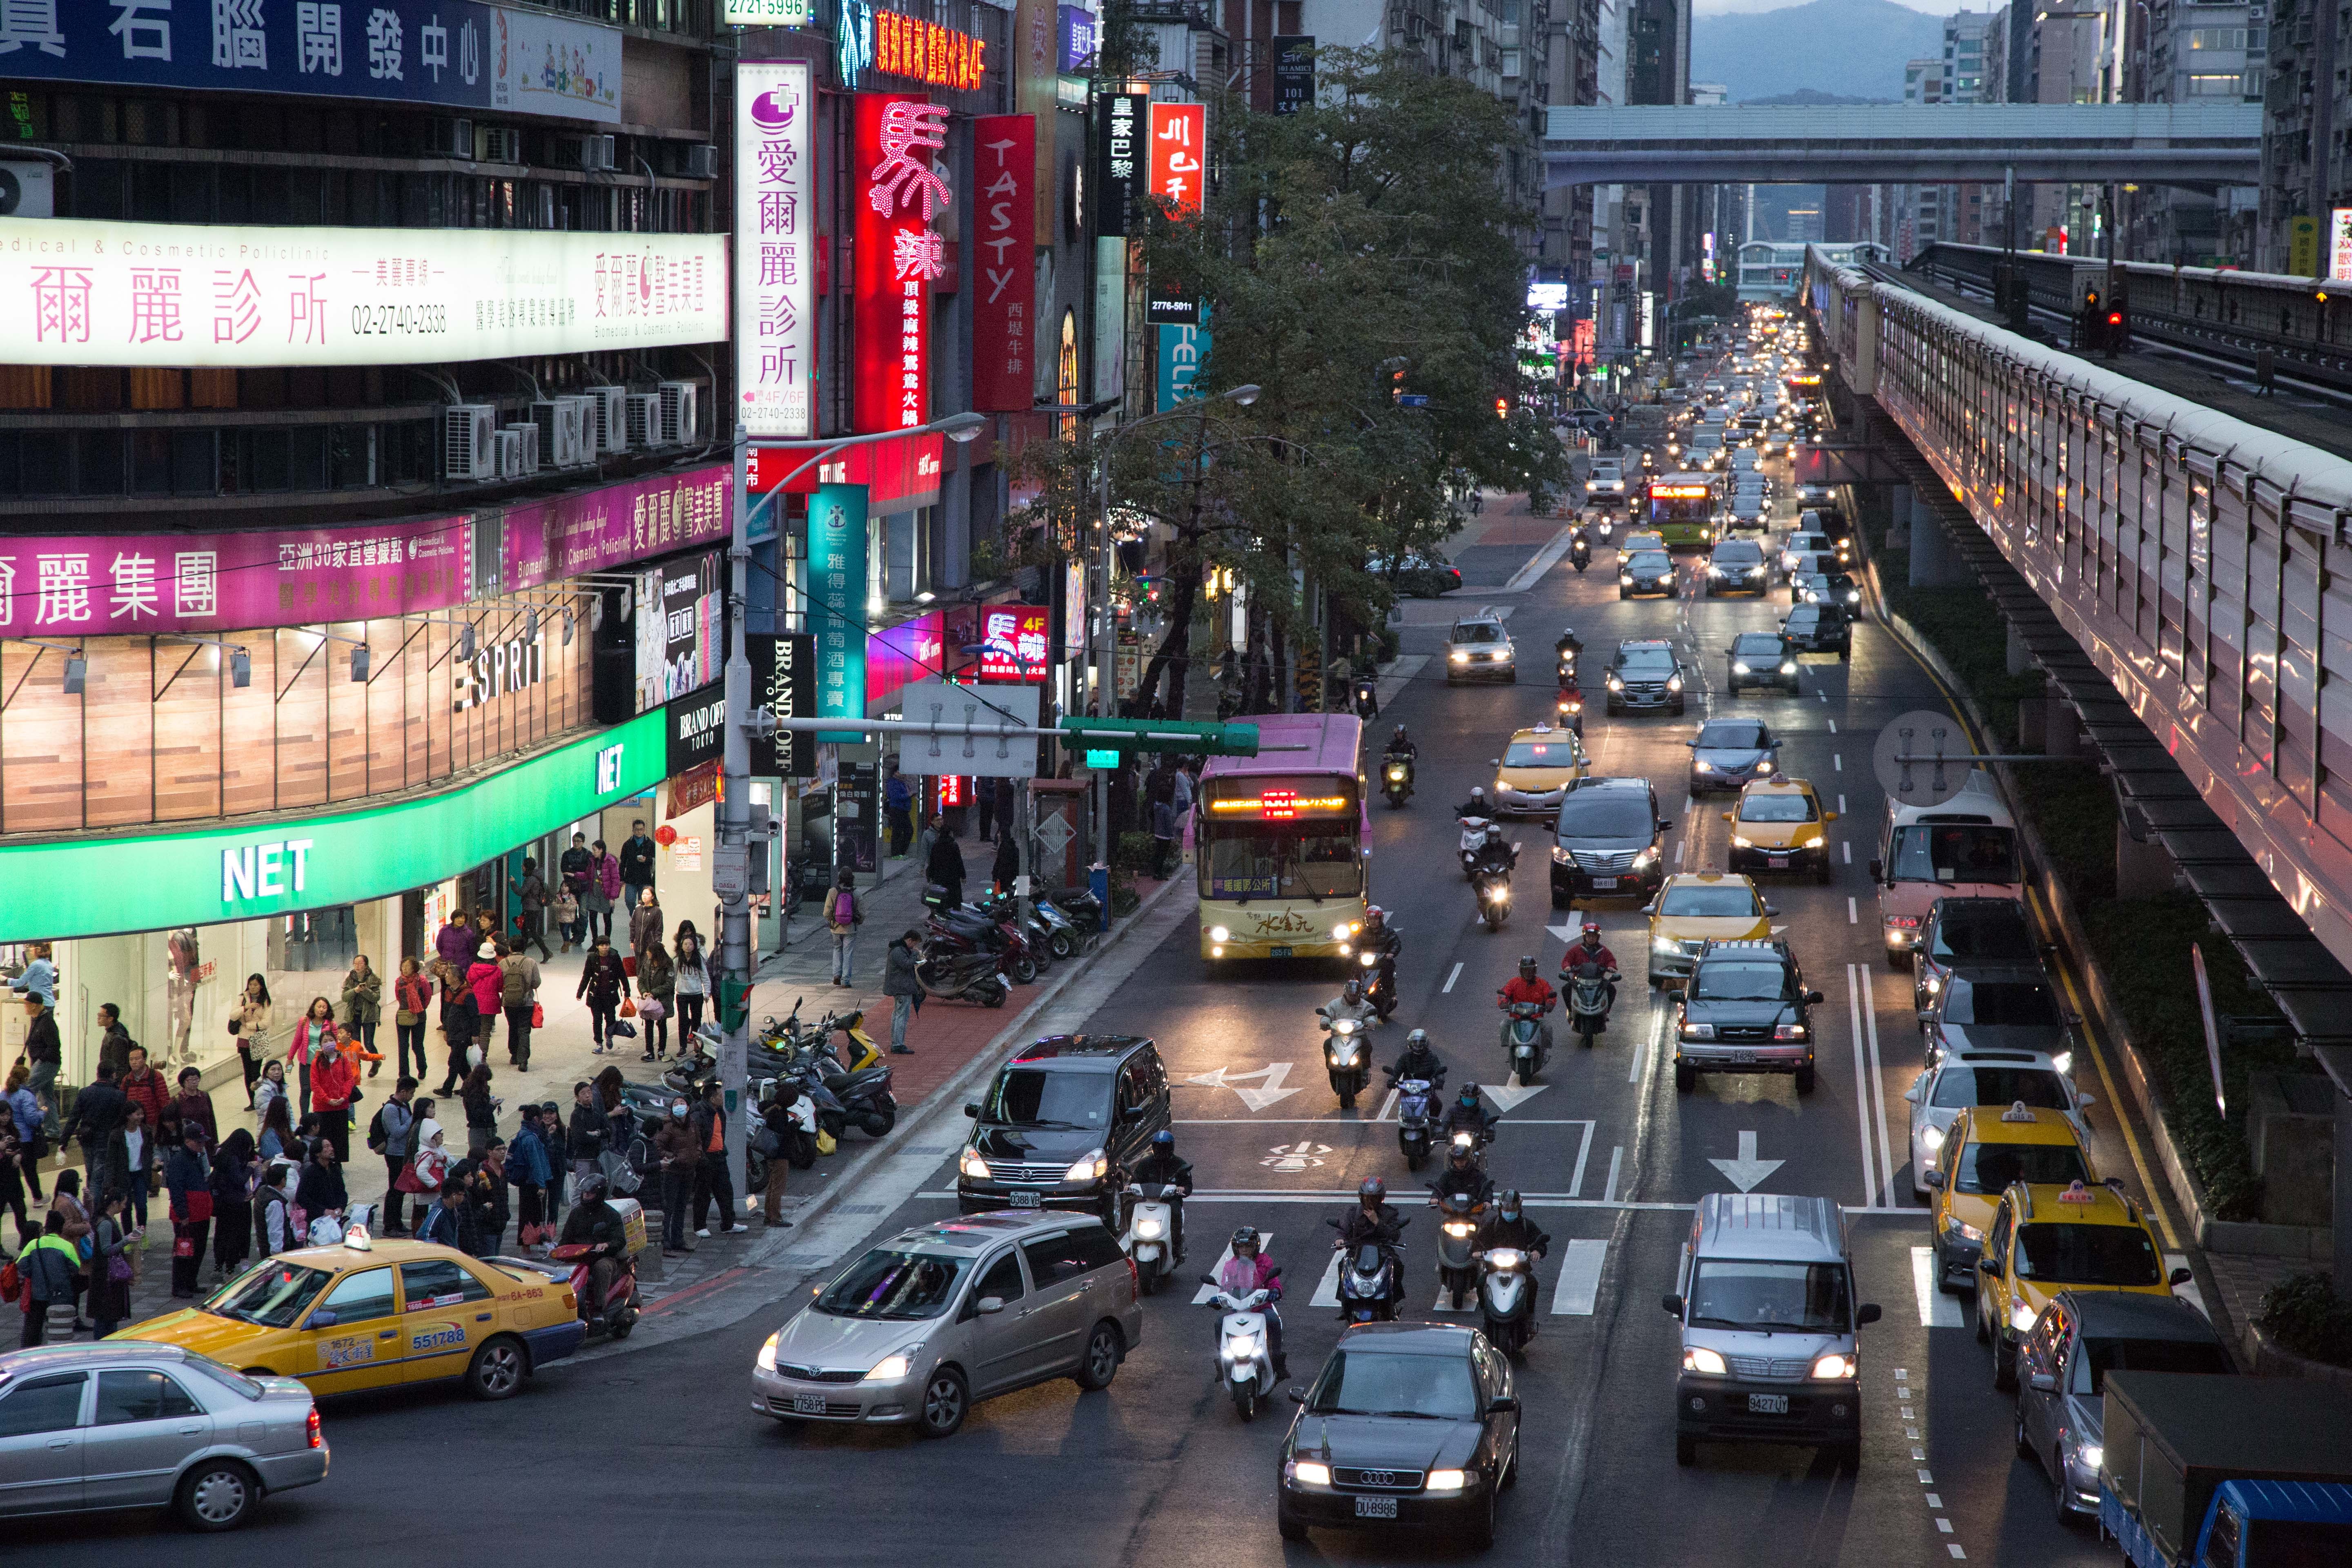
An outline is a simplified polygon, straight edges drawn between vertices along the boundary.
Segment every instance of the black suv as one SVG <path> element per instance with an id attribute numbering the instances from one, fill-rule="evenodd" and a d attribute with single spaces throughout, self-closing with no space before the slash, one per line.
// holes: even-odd
<path id="1" fill-rule="evenodd" d="M 1749 540 L 1726 540 L 1713 547 L 1705 578 L 1705 596 L 1711 598 L 1724 594 L 1750 593 L 1764 596 L 1769 591 L 1769 582 L 1763 552 L 1759 543 Z"/>
<path id="2" fill-rule="evenodd" d="M 1643 901 L 1654 897 L 1664 881 L 1662 837 L 1674 824 L 1660 816 L 1655 792 L 1649 780 L 1642 777 L 1587 778 L 1570 784 L 1557 817 L 1550 884 L 1553 909 L 1568 909 L 1576 896 L 1632 897 Z"/>
<path id="3" fill-rule="evenodd" d="M 1823 1001 L 1821 993 L 1806 990 L 1801 971 L 1787 943 L 1776 941 L 1709 941 L 1702 947 L 1681 996 L 1674 1067 L 1677 1091 L 1690 1092 L 1700 1072 L 1793 1073 L 1798 1094 L 1811 1094 L 1816 1080 L 1815 1045 L 1809 1007 Z"/>
<path id="4" fill-rule="evenodd" d="M 1845 610 L 1835 604 L 1798 604 L 1780 623 L 1781 634 L 1793 647 L 1807 652 L 1836 652 L 1842 660 L 1852 659 L 1852 636 L 1850 621 Z"/>
<path id="5" fill-rule="evenodd" d="M 1612 717 L 1627 711 L 1644 710 L 1682 714 L 1685 709 L 1685 677 L 1673 644 L 1665 639 L 1626 639 L 1620 643 L 1606 672 L 1607 713 Z"/>
<path id="6" fill-rule="evenodd" d="M 1739 633 L 1728 648 L 1727 692 L 1735 696 L 1745 687 L 1762 685 L 1778 687 L 1793 695 L 1800 691 L 1796 651 L 1779 632 Z"/>
<path id="7" fill-rule="evenodd" d="M 983 1099 L 964 1108 L 978 1123 L 958 1162 L 957 1198 L 961 1214 L 1013 1208 L 1080 1209 L 1098 1215 L 1116 1235 L 1125 1229 L 1122 1193 L 1130 1170 L 1146 1155 L 1151 1136 L 1171 1124 L 1168 1078 L 1152 1039 L 1123 1034 L 1042 1037 L 1000 1068 Z"/>
<path id="8" fill-rule="evenodd" d="M 1924 1022 L 1955 968 L 1963 965 L 2006 965 L 2042 966 L 2051 949 L 2035 935 L 2022 903 L 2012 899 L 1947 897 L 1934 900 L 1924 921 L 1915 964 L 1915 1009 Z"/>

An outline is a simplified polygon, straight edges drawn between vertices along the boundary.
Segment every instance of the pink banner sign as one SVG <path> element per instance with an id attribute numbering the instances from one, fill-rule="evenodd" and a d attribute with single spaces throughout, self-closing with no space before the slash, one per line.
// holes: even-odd
<path id="1" fill-rule="evenodd" d="M 721 464 L 614 486 L 538 504 L 512 507 L 505 514 L 502 584 L 509 591 L 529 588 L 727 538 L 731 526 L 731 481 L 730 466 Z"/>

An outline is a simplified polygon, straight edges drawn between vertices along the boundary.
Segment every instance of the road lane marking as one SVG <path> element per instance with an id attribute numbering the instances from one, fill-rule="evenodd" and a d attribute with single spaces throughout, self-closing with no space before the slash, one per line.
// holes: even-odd
<path id="1" fill-rule="evenodd" d="M 1610 1203 L 1616 1202 L 1618 1185 L 1624 1150 L 1622 1144 L 1612 1148 L 1608 1176 L 1604 1192 L 1604 1201 Z"/>
<path id="2" fill-rule="evenodd" d="M 1841 793 L 1838 796 L 1838 809 L 1842 817 L 1847 815 L 1846 797 Z"/>
<path id="3" fill-rule="evenodd" d="M 1856 965 L 1864 1001 L 1863 1018 L 1868 1040 L 1874 1119 L 1877 1128 L 1879 1167 L 1885 1205 L 1897 1206 L 1893 1180 L 1893 1169 L 1885 1105 L 1885 1090 L 1881 1052 L 1875 1021 L 1875 1008 L 1871 988 L 1874 972 L 1867 966 Z M 1883 1194 L 1874 1191 L 1871 1195 L 1874 1204 L 1880 1202 Z"/>
<path id="4" fill-rule="evenodd" d="M 1832 719 L 1828 721 L 1828 730 L 1830 734 L 1834 735 L 1838 733 L 1837 725 L 1835 721 Z"/>
<path id="5" fill-rule="evenodd" d="M 1590 1120 L 1583 1123 L 1584 1130 L 1568 1192 L 1570 1197 L 1580 1196 L 1588 1158 L 1591 1147 L 1595 1123 Z"/>
<path id="6" fill-rule="evenodd" d="M 1338 1287 L 1343 1255 L 1336 1247 L 1330 1255 L 1316 1291 L 1309 1303 L 1310 1307 L 1324 1308 L 1337 1308 L 1339 1304 Z"/>
<path id="7" fill-rule="evenodd" d="M 1401 1090 L 1393 1087 L 1388 1092 L 1373 1120 L 1376 1123 L 1389 1121 L 1395 1110 L 1401 1096 Z"/>
<path id="8" fill-rule="evenodd" d="M 1926 1327 L 1958 1329 L 1965 1326 L 1958 1300 L 1938 1289 L 1937 1272 L 1939 1268 L 1934 1246 L 1913 1246 L 1910 1249 L 1913 1279 L 1919 1323 Z"/>
<path id="9" fill-rule="evenodd" d="M 1872 1201 L 1879 1190 L 1869 1126 L 1869 1096 L 1865 1066 L 1863 1058 L 1863 1033 L 1856 965 L 1846 964 L 1850 1022 L 1850 1034 L 1855 1082 L 1859 1141 L 1865 1202 Z"/>
<path id="10" fill-rule="evenodd" d="M 1675 862 L 1677 867 L 1684 865 L 1687 839 L 1677 841 L 1675 856 Z"/>
<path id="11" fill-rule="evenodd" d="M 1858 913 L 1855 900 L 1852 895 L 1848 897 L 1848 904 L 1849 924 L 1858 924 Z"/>
<path id="12" fill-rule="evenodd" d="M 1822 689 L 1817 687 L 1817 697 L 1822 703 L 1825 704 L 1829 701 L 1825 690 Z"/>
<path id="13" fill-rule="evenodd" d="M 1435 1299 L 1431 1310 L 1435 1314 L 1467 1314 L 1481 1310 L 1475 1285 L 1465 1294 L 1465 1304 L 1459 1308 L 1450 1305 L 1451 1292 L 1440 1282 Z"/>
<path id="14" fill-rule="evenodd" d="M 1843 863 L 1850 866 L 1852 862 L 1851 841 L 1842 841 L 1841 847 Z"/>
<path id="15" fill-rule="evenodd" d="M 1833 770 L 1843 772 L 1843 761 L 1842 754 L 1833 754 Z"/>
<path id="16" fill-rule="evenodd" d="M 1551 1308 L 1551 1314 L 1590 1316 L 1594 1313 L 1609 1244 L 1604 1240 L 1579 1239 L 1567 1242 Z"/>
<path id="17" fill-rule="evenodd" d="M 1450 994 L 1463 971 L 1465 964 L 1458 961 L 1453 967 L 1442 989 L 1442 994 Z"/>

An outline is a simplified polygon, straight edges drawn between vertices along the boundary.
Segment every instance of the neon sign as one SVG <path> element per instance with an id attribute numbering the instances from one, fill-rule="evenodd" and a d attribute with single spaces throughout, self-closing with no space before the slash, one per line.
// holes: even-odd
<path id="1" fill-rule="evenodd" d="M 844 86 L 855 89 L 866 70 L 960 90 L 971 90 L 981 87 L 986 72 L 984 39 L 919 18 L 877 8 L 867 0 L 842 0 L 837 27 L 837 60 Z"/>

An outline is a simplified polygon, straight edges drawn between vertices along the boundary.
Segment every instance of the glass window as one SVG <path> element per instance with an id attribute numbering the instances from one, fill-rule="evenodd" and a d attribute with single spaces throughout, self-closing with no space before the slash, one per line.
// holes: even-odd
<path id="1" fill-rule="evenodd" d="M 79 1423 L 85 1374 L 78 1372 L 29 1379 L 0 1397 L 0 1438 L 24 1436 L 74 1428 Z"/>
<path id="2" fill-rule="evenodd" d="M 1676 668 L 1674 654 L 1665 647 L 1634 647 L 1622 650 L 1617 660 L 1618 672 L 1631 679 L 1655 679 L 1671 675 Z M 1668 558 L 1662 553 L 1655 556 L 1658 570 L 1666 570 L 1669 564 Z M 1636 570 L 1643 570 L 1643 557 L 1637 557 L 1634 563 Z"/>
<path id="3" fill-rule="evenodd" d="M 184 1363 L 188 1370 L 226 1388 L 248 1401 L 258 1400 L 266 1392 L 262 1384 L 243 1373 L 223 1364 L 200 1356 L 193 1356 Z"/>
<path id="4" fill-rule="evenodd" d="M 1930 950 L 1932 957 L 1960 963 L 2038 964 L 2042 956 L 2020 907 L 2012 913 L 1948 912 L 1937 921 Z"/>
<path id="5" fill-rule="evenodd" d="M 1111 1087 L 1108 1075 L 1092 1072 L 1059 1072 L 1013 1066 L 1002 1070 L 983 1108 L 983 1121 L 1077 1130 L 1103 1128 L 1109 1124 Z"/>
<path id="6" fill-rule="evenodd" d="M 100 1373 L 94 1424 L 100 1426 L 173 1418 L 205 1414 L 200 1406 L 179 1384 L 161 1372 L 143 1370 L 104 1371 Z"/>
<path id="7" fill-rule="evenodd" d="M 1031 1279 L 1041 1292 L 1050 1291 L 1058 1285 L 1084 1276 L 1093 1266 L 1075 1233 L 1066 1233 L 1022 1243 L 1022 1250 L 1029 1267 Z"/>
<path id="8" fill-rule="evenodd" d="M 1692 994 L 1694 999 L 1765 1001 L 1787 999 L 1790 993 L 1787 971 L 1781 964 L 1718 959 L 1701 963 L 1694 979 Z"/>
<path id="9" fill-rule="evenodd" d="M 1362 890 L 1362 871 L 1359 862 L 1360 829 L 1355 821 L 1336 821 L 1319 829 L 1297 824 L 1216 822 L 1210 828 L 1205 870 L 1211 898 L 1303 897 L 1352 897 Z"/>
<path id="10" fill-rule="evenodd" d="M 1812 797 L 1801 792 L 1790 793 L 1751 793 L 1743 797 L 1738 818 L 1743 822 L 1781 824 L 1811 822 L 1820 819 L 1817 805 Z"/>
<path id="11" fill-rule="evenodd" d="M 1468 1359 L 1450 1354 L 1412 1354 L 1358 1350 L 1336 1351 L 1318 1379 L 1308 1401 L 1309 1410 L 1323 1415 L 1417 1415 L 1455 1420 L 1475 1419 L 1480 1405 Z"/>
<path id="12" fill-rule="evenodd" d="M 1571 791 L 1564 802 L 1557 828 L 1561 839 L 1651 837 L 1656 830 L 1650 803 L 1640 793 L 1611 793 Z"/>
<path id="13" fill-rule="evenodd" d="M 1507 749 L 1503 765 L 1514 767 L 1569 767 L 1581 761 L 1580 750 L 1572 736 L 1563 736 L 1546 740 L 1515 739 Z"/>
<path id="14" fill-rule="evenodd" d="M 2040 984 L 2019 982 L 1975 982 L 1955 979 L 1939 1015 L 1947 1022 L 1992 1026 L 2062 1026 L 2064 1018 L 2051 990 Z"/>
<path id="15" fill-rule="evenodd" d="M 2157 1285 L 2162 1279 L 2162 1263 L 2146 1232 L 2137 1226 L 2044 1223 L 2028 1223 L 2018 1230 L 2016 1271 L 2019 1278 L 2112 1288 Z"/>
<path id="16" fill-rule="evenodd" d="M 328 1285 L 332 1278 L 326 1271 L 273 1261 L 259 1264 L 219 1289 L 201 1304 L 200 1310 L 270 1328 L 284 1328 L 291 1325 Z"/>
<path id="17" fill-rule="evenodd" d="M 877 1247 L 839 1275 L 816 1300 L 816 1310 L 835 1316 L 884 1320 L 920 1320 L 937 1316 L 945 1310 L 972 1263 L 967 1258 Z"/>
<path id="18" fill-rule="evenodd" d="M 1971 1141 L 1962 1152 L 1952 1187 L 1957 1192 L 1989 1195 L 2000 1194 L 2013 1183 L 2023 1181 L 2037 1184 L 2065 1185 L 2076 1181 L 2089 1182 L 2089 1174 L 2078 1148 L 2073 1144 L 2020 1144 Z"/>
<path id="19" fill-rule="evenodd" d="M 1717 721 L 1703 726 L 1696 739 L 1698 749 L 1760 750 L 1768 744 L 1768 739 L 1764 725 L 1751 721 Z"/>
<path id="20" fill-rule="evenodd" d="M 1982 1105 L 2009 1106 L 2021 1100 L 2032 1109 L 2071 1110 L 2071 1101 L 2060 1075 L 2049 1068 L 1949 1066 L 1937 1074 L 1930 1103 L 1937 1108 L 1958 1108 Z"/>
<path id="21" fill-rule="evenodd" d="M 1998 825 L 1937 823 L 1914 825 L 1899 831 L 1892 869 L 1894 879 L 1951 882 L 2013 883 L 2019 880 L 2014 828 Z"/>
<path id="22" fill-rule="evenodd" d="M 472 1273 L 456 1261 L 445 1258 L 403 1263 L 401 1272 L 404 1304 L 407 1310 L 440 1309 L 488 1299 L 491 1293 Z"/>
<path id="23" fill-rule="evenodd" d="M 319 1310 L 334 1312 L 338 1327 L 394 1315 L 396 1309 L 392 1268 L 365 1268 L 345 1277 L 321 1300 Z"/>
<path id="24" fill-rule="evenodd" d="M 2264 1568 L 2337 1568 L 2352 1557 L 2352 1524 L 2344 1521 L 2257 1519 L 2247 1521 L 2245 1562 L 2262 1563 Z M 2235 1563 L 2233 1556 L 2221 1561 Z"/>
<path id="25" fill-rule="evenodd" d="M 973 1299 L 995 1297 L 1008 1303 L 1020 1300 L 1025 1294 L 1017 1256 L 1012 1250 L 1000 1255 L 991 1265 L 973 1290 Z"/>
<path id="26" fill-rule="evenodd" d="M 1646 550 L 1633 555 L 1626 563 L 1625 570 L 1634 574 L 1643 576 L 1663 575 L 1672 572 L 1671 557 L 1663 552 Z M 1637 656 L 1630 656 L 1621 661 L 1620 668 L 1630 674 L 1643 661 Z M 1648 662 L 1671 662 L 1671 656 L 1661 654 Z"/>
<path id="27" fill-rule="evenodd" d="M 1452 641 L 1463 644 L 1488 644 L 1506 640 L 1503 629 L 1499 625 L 1490 622 L 1457 623 L 1453 631 Z"/>
<path id="28" fill-rule="evenodd" d="M 1731 883 L 1675 885 L 1667 889 L 1661 900 L 1659 913 L 1665 917 L 1723 919 L 1756 916 L 1760 913 L 1760 903 L 1752 887 Z"/>
<path id="29" fill-rule="evenodd" d="M 1848 1275 L 1843 1263 L 1785 1263 L 1742 1259 L 1702 1259 L 1696 1268 L 1690 1294 L 1690 1324 L 1741 1330 L 1840 1332 L 1850 1327 Z"/>

